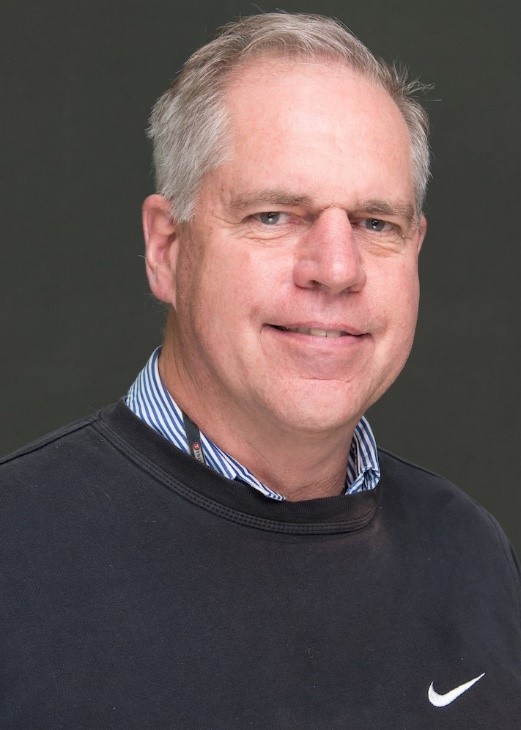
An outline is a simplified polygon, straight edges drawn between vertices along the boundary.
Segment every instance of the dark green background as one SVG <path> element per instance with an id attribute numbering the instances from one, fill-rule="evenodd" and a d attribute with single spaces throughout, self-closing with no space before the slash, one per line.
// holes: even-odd
<path id="1" fill-rule="evenodd" d="M 162 312 L 149 296 L 143 271 L 140 207 L 142 199 L 153 190 L 149 147 L 144 135 L 149 109 L 184 60 L 217 26 L 241 14 L 274 9 L 279 3 L 211 2 L 90 2 L 22 0 L 3 5 L 1 24 L 2 109 L 1 332 L 2 351 L 0 452 L 6 452 L 49 430 L 121 397 L 161 336 Z M 450 477 L 497 516 L 520 551 L 521 547 L 520 411 L 519 203 L 518 2 L 365 0 L 356 2 L 284 2 L 283 9 L 327 13 L 341 18 L 377 55 L 406 61 L 417 76 L 436 85 L 427 103 L 432 119 L 433 175 L 427 210 L 430 227 L 421 262 L 423 287 L 421 315 L 415 349 L 401 379 L 370 414 L 379 442 L 402 456 Z"/>

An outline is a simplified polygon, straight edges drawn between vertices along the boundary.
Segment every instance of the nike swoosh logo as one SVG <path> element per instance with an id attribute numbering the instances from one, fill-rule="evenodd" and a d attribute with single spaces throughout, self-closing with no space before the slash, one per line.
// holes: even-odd
<path id="1" fill-rule="evenodd" d="M 481 675 L 455 688 L 444 694 L 438 694 L 433 687 L 433 683 L 431 683 L 428 692 L 428 697 L 431 704 L 437 707 L 443 707 L 448 705 L 465 692 L 483 677 L 485 673 L 482 673 Z"/>

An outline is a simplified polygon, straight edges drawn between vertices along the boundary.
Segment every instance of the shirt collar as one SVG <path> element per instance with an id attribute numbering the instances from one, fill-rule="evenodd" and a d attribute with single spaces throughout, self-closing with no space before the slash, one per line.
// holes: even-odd
<path id="1" fill-rule="evenodd" d="M 155 350 L 127 393 L 126 404 L 134 414 L 182 451 L 189 454 L 189 449 L 181 410 L 161 381 L 158 366 L 160 347 Z M 375 437 L 367 420 L 363 416 L 355 428 L 349 454 L 345 494 L 351 494 L 372 489 L 379 483 L 380 473 Z M 245 467 L 221 449 L 201 432 L 201 440 L 207 465 L 226 478 L 243 482 L 256 489 L 269 498 L 282 501 L 284 497 L 263 484 Z"/>

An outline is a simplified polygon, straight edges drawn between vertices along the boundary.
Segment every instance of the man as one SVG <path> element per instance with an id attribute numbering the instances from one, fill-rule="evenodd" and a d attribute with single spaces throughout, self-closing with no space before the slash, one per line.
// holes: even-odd
<path id="1" fill-rule="evenodd" d="M 123 401 L 52 435 L 4 460 L 2 478 L 4 501 L 2 597 L 2 727 L 514 728 L 519 726 L 521 641 L 519 571 L 509 544 L 492 518 L 448 482 L 376 448 L 364 411 L 386 391 L 402 369 L 412 344 L 418 305 L 417 259 L 427 226 L 421 210 L 428 176 L 427 121 L 413 94 L 416 87 L 378 60 L 339 23 L 315 16 L 268 14 L 238 21 L 190 58 L 176 82 L 157 103 L 151 119 L 158 193 L 146 199 L 143 211 L 148 279 L 154 295 L 169 306 L 163 348 L 155 352 Z"/>

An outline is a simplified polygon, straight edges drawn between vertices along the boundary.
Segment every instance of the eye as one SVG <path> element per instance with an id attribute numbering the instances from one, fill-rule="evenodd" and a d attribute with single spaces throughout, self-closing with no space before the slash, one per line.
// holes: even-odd
<path id="1" fill-rule="evenodd" d="M 365 242 L 369 245 L 381 246 L 400 247 L 404 242 L 403 227 L 400 223 L 392 221 L 377 218 L 360 216 L 359 218 L 352 221 L 354 233 L 359 236 L 361 242 Z"/>
<path id="2" fill-rule="evenodd" d="M 372 232 L 386 232 L 391 230 L 392 226 L 391 224 L 383 220 L 373 218 L 363 219 L 362 224 L 365 229 Z"/>
<path id="3" fill-rule="evenodd" d="M 271 226 L 275 225 L 281 221 L 281 218 L 284 214 L 280 212 L 263 212 L 256 215 L 257 219 L 265 225 Z"/>

